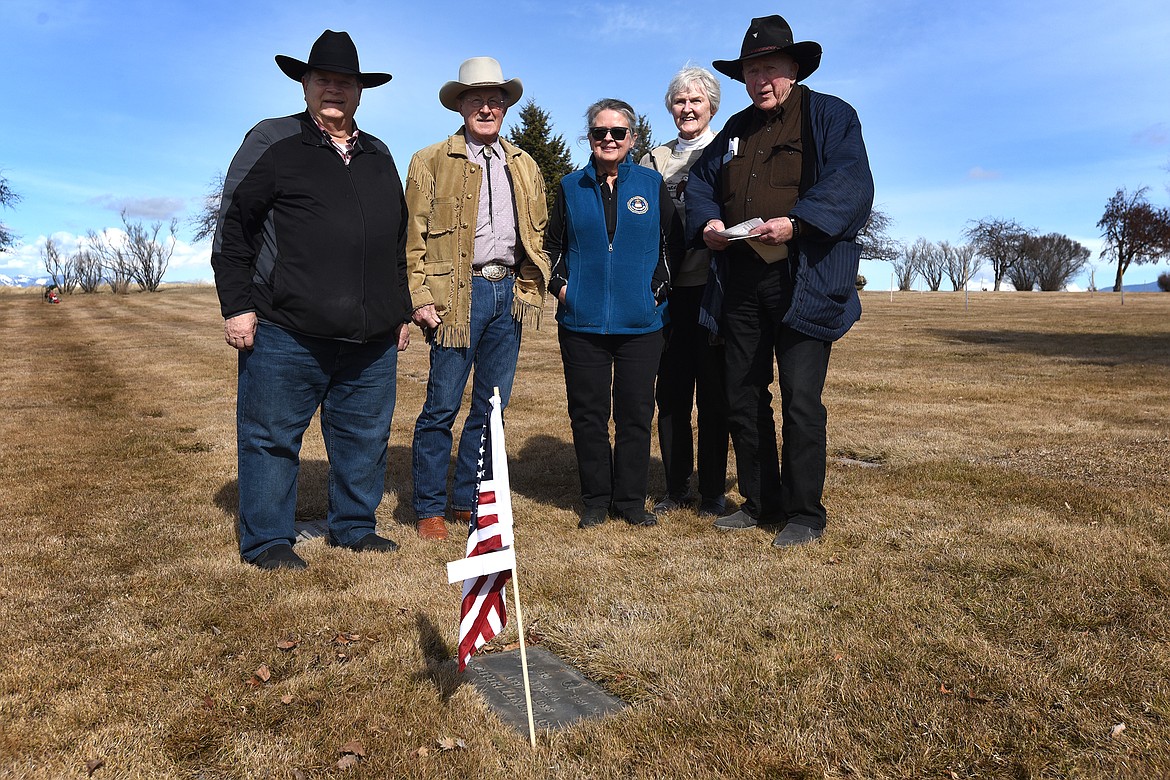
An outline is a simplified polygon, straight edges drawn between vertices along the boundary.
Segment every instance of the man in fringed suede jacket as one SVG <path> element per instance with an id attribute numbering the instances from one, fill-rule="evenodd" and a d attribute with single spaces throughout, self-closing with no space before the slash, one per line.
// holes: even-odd
<path id="1" fill-rule="evenodd" d="M 507 405 L 516 369 L 523 324 L 539 325 L 549 266 L 542 247 L 547 215 L 544 180 L 533 158 L 498 135 L 508 107 L 520 99 L 523 89 L 519 79 L 504 80 L 499 62 L 489 57 L 475 57 L 461 64 L 458 80 L 445 83 L 438 95 L 443 106 L 462 115 L 463 125 L 454 135 L 417 153 L 409 165 L 406 188 L 409 217 L 407 260 L 414 322 L 422 328 L 430 345 L 430 367 L 425 404 L 416 424 L 413 446 L 413 503 L 421 538 L 446 540 L 446 513 L 449 508 L 455 521 L 467 526 L 474 503 L 481 439 L 492 390 L 498 386 L 503 404 Z M 452 428 L 461 405 L 464 389 L 474 368 L 472 399 L 460 440 L 450 501 L 446 489 L 452 443 Z"/>

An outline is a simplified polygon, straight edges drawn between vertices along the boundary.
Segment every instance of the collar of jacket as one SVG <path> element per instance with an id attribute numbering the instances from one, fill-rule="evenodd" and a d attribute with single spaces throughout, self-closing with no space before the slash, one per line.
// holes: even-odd
<path id="1" fill-rule="evenodd" d="M 301 141 L 308 145 L 324 147 L 330 144 L 322 136 L 322 131 L 307 110 L 297 115 L 302 125 Z M 364 134 L 359 133 L 352 151 L 353 154 L 368 152 L 377 153 L 376 148 L 363 142 Z M 354 128 L 358 129 L 355 122 Z"/>
<path id="2" fill-rule="evenodd" d="M 619 183 L 625 181 L 628 177 L 634 165 L 629 154 L 627 157 L 619 164 L 617 180 Z M 591 182 L 592 186 L 598 186 L 597 177 L 597 171 L 594 164 L 594 158 L 592 153 L 585 167 L 587 174 L 587 179 Z"/>
<path id="3" fill-rule="evenodd" d="M 448 156 L 468 159 L 467 146 L 464 127 L 460 127 L 447 139 L 447 152 Z M 516 158 L 523 154 L 522 150 L 507 140 L 504 136 L 500 135 L 498 140 L 505 155 L 509 160 Z"/>

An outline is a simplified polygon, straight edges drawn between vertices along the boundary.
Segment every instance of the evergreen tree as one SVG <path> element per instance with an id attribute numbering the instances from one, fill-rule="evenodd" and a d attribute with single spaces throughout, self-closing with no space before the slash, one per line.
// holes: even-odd
<path id="1" fill-rule="evenodd" d="M 512 127 L 507 136 L 508 140 L 532 156 L 539 168 L 546 184 L 546 198 L 551 211 L 557 187 L 561 179 L 574 169 L 567 146 L 562 135 L 552 135 L 550 116 L 530 99 L 522 108 L 519 115 L 520 125 Z"/>
<path id="2" fill-rule="evenodd" d="M 640 163 L 644 156 L 650 153 L 650 151 L 658 145 L 653 139 L 653 132 L 648 118 L 643 114 L 637 114 L 637 120 L 633 129 L 637 137 L 635 144 L 632 150 L 632 159 L 634 163 Z"/>

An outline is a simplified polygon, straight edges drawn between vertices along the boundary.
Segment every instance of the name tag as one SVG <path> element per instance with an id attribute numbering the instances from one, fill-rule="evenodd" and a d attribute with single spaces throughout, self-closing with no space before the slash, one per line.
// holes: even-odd
<path id="1" fill-rule="evenodd" d="M 722 162 L 725 164 L 729 162 L 737 155 L 740 140 L 738 137 L 734 137 L 729 140 L 727 153 L 724 156 Z"/>

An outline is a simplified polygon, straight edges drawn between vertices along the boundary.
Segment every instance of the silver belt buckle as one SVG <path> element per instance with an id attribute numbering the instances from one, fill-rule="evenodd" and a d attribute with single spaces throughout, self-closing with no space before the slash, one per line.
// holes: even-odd
<path id="1" fill-rule="evenodd" d="M 492 262 L 484 265 L 480 270 L 482 277 L 494 282 L 501 280 L 507 276 L 508 272 L 507 266 L 499 263 Z"/>

